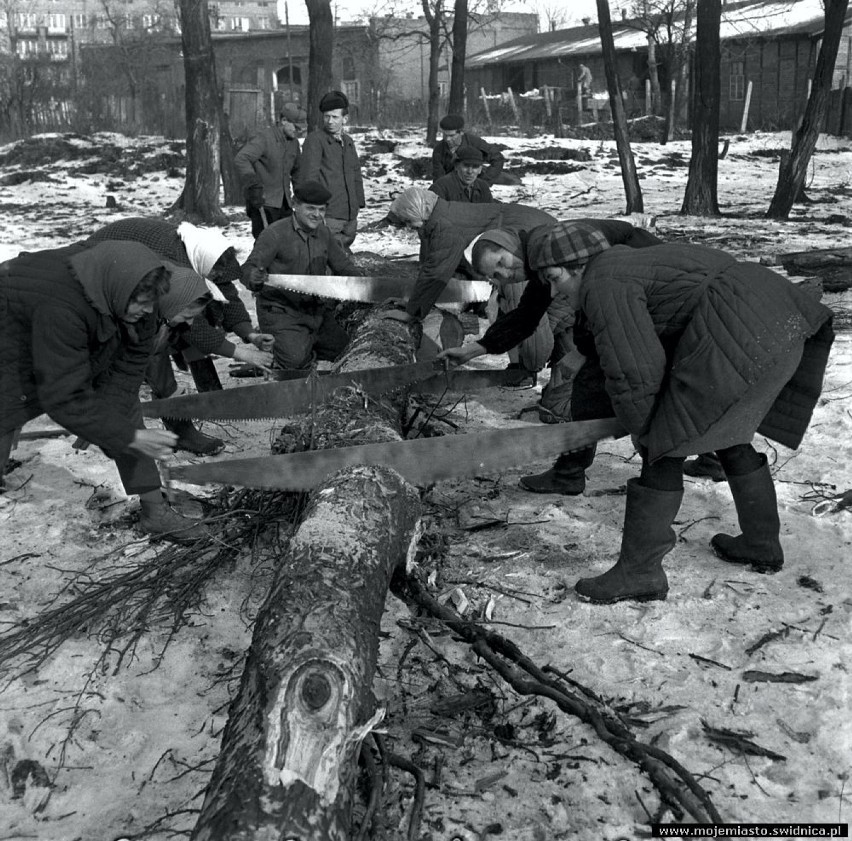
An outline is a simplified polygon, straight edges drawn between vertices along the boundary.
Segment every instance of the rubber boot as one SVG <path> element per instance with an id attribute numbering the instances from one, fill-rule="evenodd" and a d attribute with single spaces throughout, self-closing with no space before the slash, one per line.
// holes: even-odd
<path id="1" fill-rule="evenodd" d="M 593 446 L 571 453 L 560 454 L 552 468 L 540 474 L 521 477 L 518 484 L 521 488 L 534 493 L 546 493 L 568 495 L 579 495 L 584 491 L 586 483 L 585 470 L 592 464 L 595 454 L 595 447 Z"/>
<path id="2" fill-rule="evenodd" d="M 187 362 L 198 392 L 204 392 L 222 390 L 222 385 L 215 367 L 213 360 L 208 357 L 204 357 L 200 359 L 194 359 Z"/>
<path id="3" fill-rule="evenodd" d="M 165 427 L 178 435 L 176 449 L 187 451 L 198 455 L 209 456 L 214 455 L 224 449 L 225 443 L 220 439 L 206 435 L 196 429 L 191 421 L 187 419 L 164 419 Z"/>
<path id="4" fill-rule="evenodd" d="M 506 371 L 510 371 L 514 373 L 506 379 L 505 385 L 508 387 L 516 387 L 535 386 L 537 382 L 537 373 L 526 369 L 522 363 L 518 362 L 510 362 L 506 367 Z"/>
<path id="5" fill-rule="evenodd" d="M 140 529 L 153 537 L 181 544 L 189 545 L 210 536 L 208 530 L 201 524 L 182 516 L 173 510 L 166 500 L 155 502 L 140 501 L 141 513 L 139 523 Z"/>
<path id="6" fill-rule="evenodd" d="M 627 481 L 626 507 L 620 555 L 615 565 L 603 574 L 592 578 L 580 579 L 575 586 L 575 591 L 581 600 L 599 604 L 609 604 L 624 600 L 644 601 L 663 600 L 667 597 L 668 584 L 661 560 L 675 546 L 676 538 L 672 525 L 680 506 L 684 491 L 663 491 L 641 485 L 636 478 Z"/>
<path id="7" fill-rule="evenodd" d="M 726 476 L 719 460 L 715 453 L 702 453 L 695 458 L 684 463 L 683 471 L 685 475 L 698 478 L 709 478 L 715 482 L 725 481 Z"/>
<path id="8" fill-rule="evenodd" d="M 742 564 L 750 564 L 753 570 L 762 573 L 772 573 L 781 569 L 784 561 L 783 551 L 780 542 L 780 525 L 775 488 L 765 457 L 762 453 L 763 465 L 749 474 L 728 477 L 742 535 L 734 536 L 722 533 L 715 535 L 711 540 L 711 546 L 718 557 L 728 562 Z"/>

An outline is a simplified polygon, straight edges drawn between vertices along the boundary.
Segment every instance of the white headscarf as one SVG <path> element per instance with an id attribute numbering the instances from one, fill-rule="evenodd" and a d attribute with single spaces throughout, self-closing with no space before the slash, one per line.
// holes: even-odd
<path id="1" fill-rule="evenodd" d="M 397 196 L 390 205 L 390 212 L 403 222 L 425 224 L 431 215 L 438 200 L 438 195 L 424 188 L 414 187 L 409 187 Z"/>
<path id="2" fill-rule="evenodd" d="M 198 227 L 188 222 L 182 222 L 178 227 L 177 232 L 183 243 L 193 269 L 204 279 L 214 299 L 221 302 L 227 302 L 227 299 L 218 287 L 207 279 L 207 275 L 221 256 L 231 245 L 223 235 L 218 230 Z"/>

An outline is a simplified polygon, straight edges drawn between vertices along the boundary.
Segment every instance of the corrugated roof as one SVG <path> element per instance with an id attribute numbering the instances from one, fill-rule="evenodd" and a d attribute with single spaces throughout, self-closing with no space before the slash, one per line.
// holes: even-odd
<path id="1" fill-rule="evenodd" d="M 803 33 L 820 35 L 824 24 L 824 13 L 820 0 L 746 0 L 723 8 L 720 35 L 725 40 L 753 36 L 759 33 L 765 37 L 780 37 Z M 470 57 L 465 61 L 467 69 L 498 63 L 531 61 L 568 56 L 596 55 L 601 53 L 598 26 L 593 24 L 521 37 Z M 646 48 L 646 36 L 634 23 L 618 20 L 613 22 L 613 37 L 616 49 L 621 51 Z M 852 20 L 852 8 L 847 14 L 847 22 Z"/>

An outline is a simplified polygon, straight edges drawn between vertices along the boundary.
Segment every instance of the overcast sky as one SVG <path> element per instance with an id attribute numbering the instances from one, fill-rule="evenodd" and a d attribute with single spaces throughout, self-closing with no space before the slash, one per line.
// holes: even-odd
<path id="1" fill-rule="evenodd" d="M 501 7 L 506 11 L 526 11 L 537 10 L 541 12 L 546 9 L 562 9 L 568 6 L 569 24 L 579 22 L 585 16 L 591 17 L 593 21 L 597 20 L 595 0 L 532 0 L 532 2 L 520 2 L 520 0 L 507 0 Z M 332 9 L 339 21 L 353 20 L 366 15 L 380 7 L 385 14 L 393 8 L 401 11 L 409 9 L 417 16 L 421 15 L 419 2 L 400 0 L 389 3 L 376 0 L 332 0 Z M 295 24 L 308 24 L 307 8 L 304 0 L 286 0 L 290 23 Z M 285 20 L 285 0 L 278 0 L 279 17 L 283 24 Z M 619 4 L 610 0 L 610 7 L 614 9 Z M 542 29 L 546 25 L 542 20 Z"/>

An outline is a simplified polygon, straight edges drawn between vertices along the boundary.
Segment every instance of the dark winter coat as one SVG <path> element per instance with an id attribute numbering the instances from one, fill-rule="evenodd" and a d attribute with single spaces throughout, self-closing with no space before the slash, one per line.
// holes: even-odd
<path id="1" fill-rule="evenodd" d="M 456 159 L 456 151 L 463 146 L 469 146 L 479 149 L 483 156 L 485 167 L 480 177 L 489 187 L 494 184 L 502 171 L 504 164 L 504 159 L 500 151 L 478 136 L 464 131 L 460 145 L 452 149 L 445 139 L 438 141 L 433 149 L 432 160 L 432 177 L 434 181 L 443 176 L 454 171 Z"/>
<path id="2" fill-rule="evenodd" d="M 309 133 L 303 142 L 300 166 L 295 181 L 296 185 L 309 181 L 317 181 L 324 185 L 332 194 L 327 206 L 327 215 L 331 218 L 347 220 L 356 219 L 359 209 L 365 206 L 365 197 L 359 158 L 352 138 L 344 133 L 339 140 L 325 130 L 317 130 Z"/>
<path id="3" fill-rule="evenodd" d="M 291 208 L 291 181 L 295 181 L 299 169 L 301 152 L 298 140 L 287 136 L 281 127 L 275 126 L 263 130 L 249 140 L 235 156 L 235 164 L 246 190 L 258 186 L 262 187 L 264 204 L 276 208 Z"/>
<path id="4" fill-rule="evenodd" d="M 789 382 L 777 384 L 780 392 L 767 415 L 754 421 L 755 431 L 793 449 L 800 444 L 819 396 L 833 335 L 830 310 L 781 276 L 758 264 L 739 262 L 724 252 L 695 245 L 666 244 L 636 251 L 619 245 L 594 257 L 587 266 L 580 288 L 579 304 L 593 334 L 608 392 L 618 419 L 647 446 L 650 460 L 682 451 L 749 398 L 750 389 L 770 376 L 779 359 L 802 348 L 802 360 Z M 490 349 L 498 347 L 486 334 L 482 343 Z M 539 307 L 528 307 L 527 319 L 531 321 Z M 528 291 L 537 286 L 540 300 L 542 283 L 529 284 Z"/>
<path id="5" fill-rule="evenodd" d="M 236 270 L 232 276 L 224 276 L 217 280 L 217 285 L 228 303 L 213 302 L 207 306 L 204 313 L 194 319 L 189 330 L 185 331 L 187 343 L 204 354 L 216 353 L 231 357 L 235 347 L 225 336 L 230 331 L 245 339 L 252 330 L 251 319 L 233 281 L 239 279 L 238 265 L 235 260 Z M 143 244 L 160 256 L 179 266 L 193 268 L 185 247 L 177 231 L 176 226 L 164 220 L 141 217 L 132 217 L 114 222 L 96 231 L 86 240 L 86 244 L 117 240 L 131 241 Z"/>
<path id="6" fill-rule="evenodd" d="M 26 253 L 0 266 L 0 434 L 19 428 L 27 421 L 43 413 L 74 434 L 101 447 L 111 457 L 121 454 L 137 433 L 131 410 L 138 402 L 138 394 L 157 328 L 157 314 L 147 316 L 129 327 L 120 319 L 134 290 L 144 275 L 163 263 L 160 258 L 138 243 L 123 243 L 119 251 L 114 243 L 103 243 L 88 249 L 80 244 L 55 250 Z M 81 279 L 70 260 L 88 250 L 96 270 Z"/>
<path id="7" fill-rule="evenodd" d="M 476 204 L 446 201 L 438 197 L 435 207 L 420 231 L 420 267 L 415 287 L 407 304 L 407 312 L 415 318 L 425 318 L 464 257 L 464 251 L 479 234 L 494 228 L 507 228 L 518 231 L 525 230 L 556 221 L 550 214 L 532 207 L 511 203 Z"/>
<path id="8" fill-rule="evenodd" d="M 456 170 L 435 180 L 429 189 L 447 201 L 456 202 L 481 203 L 490 203 L 494 201 L 488 184 L 479 177 L 469 186 L 464 183 L 459 176 Z"/>
<path id="9" fill-rule="evenodd" d="M 326 225 L 320 225 L 313 231 L 305 231 L 297 226 L 295 217 L 287 217 L 273 223 L 260 234 L 243 268 L 247 271 L 254 267 L 261 268 L 272 274 L 325 275 L 328 268 L 335 275 L 360 275 L 360 271 Z M 278 302 L 312 312 L 328 304 L 327 300 L 304 294 L 264 286 L 259 294 L 259 299 L 268 303 Z"/>

